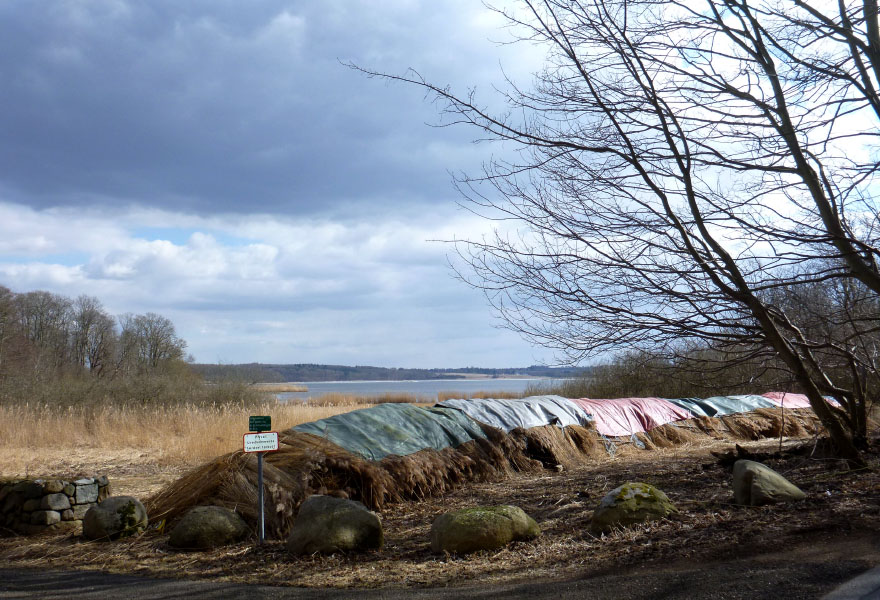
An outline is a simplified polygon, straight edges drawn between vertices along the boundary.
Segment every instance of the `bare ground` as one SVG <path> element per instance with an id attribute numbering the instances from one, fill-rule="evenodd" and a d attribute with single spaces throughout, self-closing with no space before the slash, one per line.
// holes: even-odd
<path id="1" fill-rule="evenodd" d="M 78 536 L 0 537 L 0 565 L 19 568 L 104 570 L 112 573 L 319 588 L 418 588 L 488 584 L 502 587 L 574 580 L 592 582 L 602 597 L 817 597 L 842 581 L 880 563 L 880 442 L 875 441 L 868 454 L 871 469 L 855 472 L 842 462 L 810 454 L 812 444 L 801 454 L 789 454 L 765 461 L 808 492 L 806 501 L 757 509 L 733 505 L 729 471 L 709 452 L 732 448 L 729 444 L 690 446 L 603 459 L 576 470 L 515 477 L 504 482 L 473 484 L 446 496 L 397 504 L 381 512 L 387 540 L 383 552 L 299 558 L 288 556 L 281 541 L 270 541 L 262 546 L 246 543 L 209 552 L 185 553 L 169 548 L 166 535 L 154 529 L 136 540 L 108 543 L 87 542 Z M 537 520 L 544 533 L 534 541 L 516 543 L 500 551 L 460 557 L 431 555 L 428 541 L 431 521 L 444 511 L 472 504 L 517 504 Z M 604 493 L 627 481 L 644 481 L 662 488 L 681 511 L 672 518 L 598 537 L 589 534 L 591 512 Z M 109 473 L 117 493 L 144 497 L 180 475 L 187 465 L 155 465 L 148 456 L 105 456 L 91 460 L 86 456 L 69 456 L 39 474 L 70 477 L 71 473 Z M 751 451 L 775 451 L 777 442 L 747 445 Z M 787 448 L 803 442 L 788 441 Z"/>

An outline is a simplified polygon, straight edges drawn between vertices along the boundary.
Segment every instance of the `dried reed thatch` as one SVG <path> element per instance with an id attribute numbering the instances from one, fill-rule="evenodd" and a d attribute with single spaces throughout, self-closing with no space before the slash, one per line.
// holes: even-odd
<path id="1" fill-rule="evenodd" d="M 649 447 L 666 448 L 704 439 L 707 435 L 714 439 L 735 440 L 755 440 L 778 437 L 804 437 L 813 434 L 822 427 L 811 409 L 760 408 L 746 413 L 736 413 L 719 417 L 702 417 L 666 424 L 638 436 Z"/>
<path id="2" fill-rule="evenodd" d="M 605 454 L 604 446 L 595 428 L 575 426 L 561 428 L 551 425 L 526 429 L 518 428 L 508 433 L 484 424 L 479 424 L 487 437 L 442 450 L 427 449 L 405 456 L 388 456 L 380 461 L 369 461 L 315 435 L 290 430 L 280 435 L 280 451 L 266 454 L 264 464 L 264 492 L 267 536 L 277 538 L 287 536 L 301 501 L 311 494 L 331 494 L 358 500 L 374 510 L 404 499 L 416 499 L 443 494 L 469 482 L 502 480 L 515 472 L 532 472 L 561 465 L 568 469 Z M 252 525 L 257 522 L 257 457 L 238 451 L 220 457 L 195 469 L 147 500 L 147 508 L 152 520 L 174 521 L 190 508 L 204 503 L 234 508 Z M 749 413 L 713 418 L 702 417 L 659 427 L 638 436 L 648 449 L 674 446 L 705 439 L 707 435 L 717 439 L 748 440 L 778 436 L 784 425 L 780 409 L 761 409 Z M 815 430 L 817 420 L 810 409 L 785 410 L 784 436 L 801 436 Z"/>

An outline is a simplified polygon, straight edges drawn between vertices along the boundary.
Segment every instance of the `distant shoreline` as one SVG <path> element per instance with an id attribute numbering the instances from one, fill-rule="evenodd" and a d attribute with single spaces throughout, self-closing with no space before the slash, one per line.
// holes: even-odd
<path id="1" fill-rule="evenodd" d="M 362 380 L 300 381 L 295 381 L 285 382 L 280 385 L 301 385 L 306 386 L 312 384 L 350 384 L 373 383 L 441 382 L 449 384 L 453 384 L 457 381 L 502 381 L 507 380 L 514 381 L 531 380 L 538 381 L 564 379 L 551 377 L 522 375 L 514 375 L 494 376 L 486 374 L 468 374 L 465 377 L 463 374 L 454 378 L 397 379 Z"/>

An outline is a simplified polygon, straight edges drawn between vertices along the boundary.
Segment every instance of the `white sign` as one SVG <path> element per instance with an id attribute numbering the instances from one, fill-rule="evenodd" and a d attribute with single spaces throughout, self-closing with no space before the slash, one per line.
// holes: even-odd
<path id="1" fill-rule="evenodd" d="M 260 433 L 249 433 L 243 435 L 243 448 L 245 453 L 276 451 L 279 449 L 279 441 L 278 432 L 262 432 Z"/>

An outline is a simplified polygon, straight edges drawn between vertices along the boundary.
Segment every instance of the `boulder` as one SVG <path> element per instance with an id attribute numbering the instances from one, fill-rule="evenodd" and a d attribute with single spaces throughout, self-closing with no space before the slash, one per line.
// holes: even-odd
<path id="1" fill-rule="evenodd" d="M 38 525 L 51 525 L 61 521 L 61 516 L 59 512 L 51 510 L 44 510 L 33 512 L 31 518 L 31 523 Z"/>
<path id="2" fill-rule="evenodd" d="M 180 520 L 171 532 L 169 542 L 172 547 L 183 549 L 209 549 L 241 541 L 250 535 L 251 530 L 238 513 L 226 508 L 215 506 L 197 506 L 188 511 Z"/>
<path id="3" fill-rule="evenodd" d="M 44 488 L 45 492 L 50 494 L 59 493 L 63 492 L 66 482 L 59 480 L 50 480 L 45 483 Z"/>
<path id="4" fill-rule="evenodd" d="M 20 510 L 25 501 L 25 500 L 21 492 L 13 491 L 7 495 L 3 504 L 2 511 L 5 513 L 16 512 Z"/>
<path id="5" fill-rule="evenodd" d="M 606 533 L 617 527 L 624 527 L 634 524 L 652 521 L 666 517 L 677 510 L 664 492 L 649 484 L 638 482 L 628 482 L 616 488 L 603 497 L 593 515 L 591 525 L 593 533 Z"/>
<path id="6" fill-rule="evenodd" d="M 498 549 L 513 541 L 530 539 L 540 535 L 540 529 L 536 522 L 521 509 L 515 506 L 502 505 L 489 507 L 476 507 L 445 513 L 436 518 L 431 529 L 431 547 L 433 552 L 467 553 L 483 550 Z"/>
<path id="7" fill-rule="evenodd" d="M 15 485 L 12 491 L 20 493 L 24 499 L 29 499 L 40 498 L 43 494 L 43 485 L 36 481 L 22 481 Z"/>
<path id="8" fill-rule="evenodd" d="M 92 507 L 87 511 L 83 519 L 83 535 L 90 539 L 116 539 L 138 534 L 144 531 L 148 523 L 146 511 L 142 503 L 133 497 L 125 496 L 111 497 Z"/>
<path id="9" fill-rule="evenodd" d="M 806 497 L 805 493 L 781 475 L 767 466 L 757 462 L 742 459 L 735 462 L 733 470 L 733 485 L 735 502 L 742 505 L 759 506 L 779 502 L 802 500 Z"/>
<path id="10" fill-rule="evenodd" d="M 293 554 L 333 553 L 339 551 L 358 551 L 382 548 L 384 541 L 383 529 L 379 517 L 359 502 L 346 499 L 320 495 L 314 495 L 307 498 L 302 504 L 293 525 L 287 544 L 287 550 Z"/>
<path id="11" fill-rule="evenodd" d="M 94 503 L 90 503 L 92 504 L 73 505 L 72 509 L 75 520 L 82 520 L 90 509 L 97 505 Z"/>
<path id="12" fill-rule="evenodd" d="M 62 511 L 72 508 L 68 497 L 62 493 L 54 493 L 44 496 L 40 501 L 40 508 L 44 510 Z"/>

